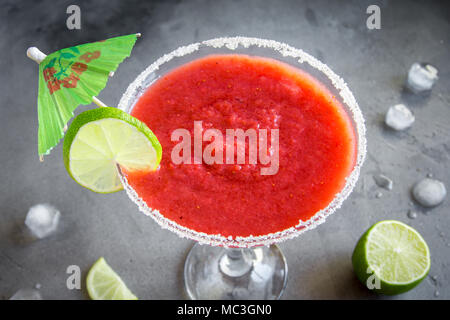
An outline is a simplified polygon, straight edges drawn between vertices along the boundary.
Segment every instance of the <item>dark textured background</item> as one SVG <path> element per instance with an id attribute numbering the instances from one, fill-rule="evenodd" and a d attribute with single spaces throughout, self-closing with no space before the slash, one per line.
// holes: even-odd
<path id="1" fill-rule="evenodd" d="M 263 1 L 117 1 L 105 0 L 79 2 L 82 13 L 82 30 L 69 32 L 65 25 L 67 6 L 76 1 L 0 1 L 0 161 L 1 165 L 0 204 L 0 298 L 9 298 L 17 289 L 42 284 L 41 293 L 47 299 L 82 299 L 87 297 L 84 291 L 66 289 L 66 267 L 72 264 L 80 265 L 84 275 L 98 256 L 104 256 L 135 293 L 142 299 L 185 299 L 182 272 L 184 259 L 192 243 L 160 228 L 155 222 L 140 213 L 124 192 L 110 195 L 98 195 L 79 187 L 64 170 L 60 145 L 40 164 L 37 155 L 37 117 L 36 108 L 38 67 L 24 55 L 28 46 L 36 45 L 46 53 L 68 46 L 118 35 L 140 32 L 144 35 L 138 41 L 131 57 L 124 62 L 98 98 L 114 107 L 131 81 L 148 65 L 161 55 L 183 45 L 220 36 L 243 35 L 274 39 L 301 48 L 322 60 L 348 82 L 366 118 L 368 133 L 368 156 L 356 189 L 341 209 L 318 228 L 281 245 L 289 263 L 289 281 L 283 299 L 352 298 L 379 298 L 360 286 L 353 273 L 350 258 L 356 241 L 368 227 L 379 220 L 393 218 L 409 223 L 423 235 L 431 249 L 432 261 L 430 276 L 414 290 L 391 299 L 450 299 L 450 202 L 447 198 L 442 205 L 431 210 L 423 210 L 410 197 L 410 187 L 429 172 L 450 187 L 450 10 L 445 1 Z M 22 225 L 29 206 L 41 202 L 50 202 L 62 211 L 61 224 L 56 234 L 44 240 L 30 241 Z M 440 78 L 430 96 L 414 97 L 403 90 L 403 83 L 409 67 L 415 61 L 431 62 L 440 69 Z M 388 106 L 401 102 L 407 103 L 417 117 L 413 127 L 400 134 L 383 127 L 383 118 Z M 381 7 L 382 30 L 366 29 L 366 7 L 374 3 Z M 394 189 L 389 192 L 378 188 L 371 177 L 380 171 L 394 179 Z M 408 209 L 418 210 L 419 214 L 413 221 L 407 218 Z M 374 196 L 381 191 L 384 195 L 379 199 Z"/>

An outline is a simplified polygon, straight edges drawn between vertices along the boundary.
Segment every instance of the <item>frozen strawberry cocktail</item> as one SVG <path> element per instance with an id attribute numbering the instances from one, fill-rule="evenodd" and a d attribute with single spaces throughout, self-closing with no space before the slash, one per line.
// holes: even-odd
<path id="1" fill-rule="evenodd" d="M 159 170 L 148 173 L 123 171 L 129 184 L 149 207 L 159 211 L 164 217 L 194 231 L 235 237 L 258 236 L 285 230 L 311 218 L 315 213 L 325 208 L 342 189 L 355 164 L 356 156 L 356 139 L 351 120 L 340 103 L 321 83 L 305 72 L 272 59 L 233 54 L 229 55 L 213 55 L 193 61 L 171 71 L 151 85 L 136 103 L 130 114 L 148 124 L 159 140 L 164 151 Z M 239 150 L 239 139 L 228 140 L 227 131 L 232 132 L 256 133 L 256 140 L 249 134 L 244 136 L 246 145 Z M 267 149 L 260 139 L 264 131 L 267 135 Z M 238 160 L 240 150 L 244 150 L 245 161 Z M 204 135 L 213 128 L 216 135 Z M 214 161 L 208 161 L 205 155 L 212 156 Z M 256 161 L 251 161 L 251 155 L 257 155 Z M 259 141 L 252 147 L 252 142 Z"/>

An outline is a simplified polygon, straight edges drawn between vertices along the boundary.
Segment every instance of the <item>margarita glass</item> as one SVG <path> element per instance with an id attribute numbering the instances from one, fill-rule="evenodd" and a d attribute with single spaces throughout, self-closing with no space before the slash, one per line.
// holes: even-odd
<path id="1" fill-rule="evenodd" d="M 284 229 L 257 235 L 233 236 L 201 232 L 168 218 L 155 208 L 150 208 L 141 194 L 134 189 L 129 182 L 126 174 L 121 174 L 121 180 L 130 199 L 135 202 L 143 213 L 151 217 L 161 226 L 183 237 L 198 241 L 189 253 L 185 263 L 184 275 L 187 295 L 193 299 L 276 299 L 280 297 L 285 287 L 287 278 L 287 265 L 284 257 L 276 243 L 293 238 L 306 231 L 314 228 L 325 221 L 326 217 L 335 212 L 349 195 L 356 183 L 365 155 L 366 148 L 364 119 L 354 97 L 343 80 L 327 66 L 303 51 L 275 41 L 252 38 L 236 37 L 232 38 L 218 38 L 181 47 L 158 59 L 139 75 L 130 85 L 119 103 L 119 108 L 130 113 L 147 90 L 156 81 L 179 67 L 195 60 L 213 55 L 239 54 L 274 59 L 302 70 L 320 82 L 342 106 L 349 120 L 353 132 L 355 149 L 354 162 L 345 179 L 344 186 L 336 192 L 333 199 L 323 208 L 304 221 L 300 219 L 297 224 Z"/>

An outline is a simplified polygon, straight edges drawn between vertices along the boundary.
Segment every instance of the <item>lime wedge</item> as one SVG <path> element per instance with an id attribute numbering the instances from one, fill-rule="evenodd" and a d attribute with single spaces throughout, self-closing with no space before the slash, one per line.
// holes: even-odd
<path id="1" fill-rule="evenodd" d="M 393 220 L 386 220 L 375 224 L 365 232 L 357 244 L 353 253 L 352 259 L 353 267 L 358 278 L 364 285 L 378 293 L 391 295 L 403 293 L 413 288 L 417 285 L 425 278 L 429 271 L 430 267 L 430 251 L 425 241 L 419 233 L 411 227 L 401 222 Z"/>
<path id="2" fill-rule="evenodd" d="M 130 291 L 122 280 L 106 262 L 102 256 L 94 264 L 89 271 L 87 278 L 87 290 L 91 299 L 96 300 L 137 300 L 138 298 Z"/>
<path id="3" fill-rule="evenodd" d="M 123 189 L 119 176 L 117 165 L 129 171 L 140 171 L 147 172 L 156 170 L 160 162 L 162 154 L 162 148 L 156 137 L 146 125 L 137 119 L 119 109 L 107 107 L 85 111 L 77 116 L 72 123 L 66 134 L 63 147 L 64 161 L 67 170 L 72 178 L 82 186 L 98 193 L 109 193 L 118 191 Z"/>

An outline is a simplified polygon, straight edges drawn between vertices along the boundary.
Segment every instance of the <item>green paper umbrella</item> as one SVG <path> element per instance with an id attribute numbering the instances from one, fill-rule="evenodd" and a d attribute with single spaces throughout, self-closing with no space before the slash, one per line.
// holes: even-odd
<path id="1" fill-rule="evenodd" d="M 27 56 L 39 63 L 38 119 L 39 123 L 38 136 L 38 151 L 41 161 L 44 155 L 49 154 L 52 148 L 56 146 L 64 135 L 67 123 L 73 116 L 73 111 L 81 104 L 86 105 L 93 102 L 102 107 L 107 106 L 95 97 L 106 85 L 108 77 L 112 75 L 122 61 L 129 56 L 139 34 L 133 34 L 80 45 L 60 50 L 46 56 L 35 47 L 28 49 Z"/>

